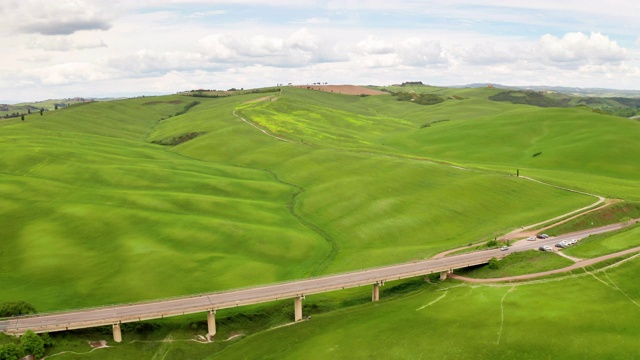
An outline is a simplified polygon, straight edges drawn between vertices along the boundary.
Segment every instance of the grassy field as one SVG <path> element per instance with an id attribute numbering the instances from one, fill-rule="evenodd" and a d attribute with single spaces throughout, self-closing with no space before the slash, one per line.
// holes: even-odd
<path id="1" fill-rule="evenodd" d="M 403 151 L 475 167 L 486 168 L 512 173 L 519 169 L 521 174 L 614 198 L 638 200 L 640 196 L 637 180 L 640 176 L 640 169 L 628 160 L 640 156 L 640 147 L 634 139 L 640 135 L 640 122 L 620 117 L 598 114 L 587 108 L 544 108 L 495 102 L 486 99 L 502 90 L 487 88 L 465 89 L 453 89 L 422 86 L 410 86 L 390 89 L 394 91 L 430 92 L 447 98 L 443 103 L 429 106 L 413 105 L 422 115 L 416 117 L 410 112 L 398 112 L 398 117 L 419 119 L 423 124 L 438 121 L 430 126 L 410 132 L 394 134 L 385 139 L 385 145 Z M 392 96 L 385 101 L 394 101 Z M 457 101 L 450 97 L 461 97 Z"/>
<path id="2" fill-rule="evenodd" d="M 389 149 L 392 155 L 385 153 L 375 139 L 388 134 L 390 127 L 406 132 L 407 122 L 394 123 L 387 117 L 376 117 L 368 104 L 378 101 L 386 105 L 388 97 L 354 97 L 292 89 L 287 89 L 282 96 L 271 100 L 241 105 L 241 115 L 256 122 L 273 133 L 290 140 L 286 142 L 275 140 L 233 117 L 230 121 L 209 121 L 210 112 L 204 107 L 195 108 L 188 118 L 166 120 L 153 138 L 166 138 L 194 129 L 208 133 L 172 150 L 191 157 L 255 168 L 272 169 L 282 181 L 294 184 L 305 190 L 300 196 L 296 208 L 301 214 L 329 234 L 337 252 L 328 271 L 340 271 L 425 257 L 444 249 L 495 236 L 530 219 L 544 219 L 550 217 L 550 208 L 535 203 L 536 198 L 557 201 L 561 207 L 552 209 L 557 214 L 591 203 L 591 198 L 543 187 L 500 174 L 466 171 L 430 162 L 407 158 L 412 154 Z M 388 106 L 403 106 L 401 102 L 391 101 Z M 281 133 L 282 126 L 293 131 Z M 216 151 L 211 151 L 211 142 L 216 144 Z M 315 113 L 314 121 L 307 120 Z"/>
<path id="3" fill-rule="evenodd" d="M 545 230 L 545 233 L 553 236 L 555 235 L 568 233 L 585 229 L 607 225 L 630 220 L 640 218 L 640 203 L 634 202 L 622 202 L 613 204 L 599 210 L 594 211 L 561 224 Z"/>
<path id="4" fill-rule="evenodd" d="M 0 105 L 0 122 L 7 120 L 4 116 L 12 116 L 16 114 L 23 114 L 27 117 L 31 115 L 36 115 L 40 116 L 40 111 L 43 110 L 43 112 L 56 110 L 56 104 L 60 105 L 60 109 L 67 106 L 80 105 L 92 100 L 79 99 L 75 98 L 76 99 L 52 99 L 36 102 L 15 104 L 11 105 L 5 104 Z M 16 118 L 12 120 L 21 120 L 20 115 Z"/>
<path id="5" fill-rule="evenodd" d="M 592 258 L 640 246 L 640 226 L 637 224 L 634 226 L 608 234 L 593 235 L 580 241 L 577 245 L 562 251 L 568 255 L 580 258 Z"/>
<path id="6" fill-rule="evenodd" d="M 422 359 L 468 358 L 481 359 L 634 358 L 639 351 L 637 339 L 640 334 L 640 287 L 636 279 L 640 263 L 637 257 L 616 267 L 599 272 L 574 275 L 527 283 L 496 285 L 468 285 L 452 281 L 436 284 L 423 283 L 420 289 L 403 295 L 387 297 L 383 289 L 381 302 L 358 305 L 324 314 L 313 314 L 312 320 L 226 341 L 224 336 L 209 344 L 198 344 L 181 337 L 190 331 L 183 329 L 99 350 L 83 355 L 66 354 L 55 357 L 62 359 L 141 358 L 161 357 L 168 360 L 192 356 L 209 359 L 292 359 L 296 358 L 323 359 L 330 357 L 336 359 L 385 358 Z M 85 352 L 90 349 L 86 345 L 75 350 Z M 162 341 L 172 338 L 177 341 Z"/>
<path id="7" fill-rule="evenodd" d="M 541 221 L 592 203 L 594 198 L 544 186 L 495 171 L 467 170 L 428 160 L 428 154 L 408 141 L 390 146 L 387 140 L 422 132 L 421 125 L 442 116 L 425 110 L 425 106 L 397 101 L 389 96 L 357 97 L 287 88 L 278 96 L 271 93 L 211 98 L 168 96 L 78 105 L 64 110 L 28 117 L 24 123 L 12 119 L 2 123 L 0 149 L 3 175 L 0 186 L 4 232 L 0 248 L 0 279 L 8 288 L 0 294 L 0 301 L 29 299 L 40 311 L 191 294 L 426 258 L 447 249 L 493 238 L 521 225 Z M 510 105 L 475 98 L 448 101 L 430 108 L 451 112 L 450 121 L 435 123 L 429 131 L 448 124 L 467 123 L 469 114 L 499 117 Z M 281 141 L 240 120 L 239 116 L 288 141 Z M 176 143 L 172 146 L 160 146 L 153 143 Z"/>
<path id="8" fill-rule="evenodd" d="M 520 226 L 539 222 L 593 203 L 596 198 L 543 185 L 510 175 L 520 168 L 522 174 L 590 192 L 632 200 L 640 200 L 639 170 L 634 161 L 640 154 L 640 123 L 577 109 L 546 109 L 488 101 L 493 89 L 431 89 L 446 100 L 436 105 L 418 105 L 386 95 L 362 97 L 286 88 L 280 93 L 247 94 L 216 98 L 196 98 L 176 95 L 77 105 L 61 110 L 27 116 L 24 123 L 17 119 L 0 120 L 0 285 L 0 301 L 26 300 L 42 311 L 135 301 L 247 286 L 427 258 L 444 250 L 494 238 Z M 377 330 L 375 339 L 405 357 L 395 343 L 405 319 L 391 310 L 373 323 L 359 322 L 375 305 L 365 305 L 355 311 L 324 315 L 326 325 L 334 320 L 357 334 L 369 327 Z M 449 325 L 445 333 L 476 327 L 496 314 L 476 315 L 493 301 L 465 300 L 462 290 L 449 290 L 451 307 L 463 307 L 462 317 L 478 317 L 479 324 Z M 313 354 L 324 354 L 320 348 L 339 339 L 310 328 L 314 321 L 270 333 L 298 332 L 294 339 L 313 334 L 317 345 L 308 344 Z M 477 334 L 456 356 L 465 357 L 496 336 L 492 325 L 491 335 Z M 230 358 L 242 358 L 253 346 L 194 345 L 228 351 Z M 425 304 L 442 295 L 436 286 L 392 305 L 416 299 Z M 507 267 L 509 273 L 528 271 L 551 265 L 548 259 L 530 260 L 524 268 Z M 369 339 L 355 338 L 352 346 L 359 356 L 372 356 Z M 187 343 L 165 348 L 168 358 L 192 351 Z M 486 299 L 503 298 L 505 289 L 481 288 Z M 304 349 L 293 345 L 272 353 L 292 357 Z M 522 340 L 504 334 L 507 347 L 514 352 Z M 158 351 L 156 343 L 135 343 L 143 352 Z M 237 344 L 248 344 L 270 335 L 256 335 Z M 416 345 L 417 355 L 434 342 Z M 425 327 L 414 322 L 409 333 Z M 441 334 L 434 333 L 428 337 L 443 340 Z M 337 294 L 331 301 L 349 296 Z M 433 319 L 446 324 L 447 317 Z"/>
<path id="9" fill-rule="evenodd" d="M 286 359 L 303 357 L 311 359 L 331 357 L 336 359 L 373 358 L 438 359 L 442 358 L 511 359 L 592 358 L 633 358 L 639 350 L 636 340 L 640 333 L 640 311 L 637 304 L 640 299 L 640 288 L 635 278 L 640 265 L 637 259 L 617 268 L 593 275 L 525 285 L 488 286 L 444 284 L 396 301 L 364 305 L 357 308 L 315 317 L 310 321 L 295 326 L 257 334 L 210 356 L 209 359 L 271 358 Z"/>
<path id="10" fill-rule="evenodd" d="M 293 217 L 286 205 L 299 189 L 280 182 L 268 171 L 204 162 L 184 157 L 145 141 L 147 134 L 159 117 L 179 109 L 185 104 L 149 103 L 147 99 L 121 103 L 91 105 L 48 114 L 41 120 L 3 127 L 1 144 L 3 176 L 0 184 L 3 233 L 0 246 L 1 300 L 27 299 L 41 311 L 179 295 L 281 280 L 301 276 L 329 253 L 330 248 L 326 241 Z M 85 119 L 94 112 L 102 115 L 92 122 Z"/>
<path id="11" fill-rule="evenodd" d="M 545 109 L 513 104 L 512 110 L 496 115 L 480 117 L 470 121 L 455 121 L 443 122 L 420 131 L 399 135 L 386 140 L 386 144 L 400 148 L 430 154 L 434 157 L 474 166 L 492 168 L 513 173 L 519 168 L 521 174 L 582 190 L 593 192 L 610 197 L 638 199 L 640 195 L 636 182 L 640 175 L 640 168 L 631 164 L 628 160 L 640 156 L 640 147 L 633 139 L 640 135 L 640 123 L 627 119 L 596 114 L 578 109 Z M 461 138 L 461 133 L 468 134 Z"/>
<path id="12" fill-rule="evenodd" d="M 572 265 L 573 261 L 549 252 L 543 252 L 532 250 L 521 252 L 511 254 L 498 262 L 498 268 L 493 269 L 486 265 L 465 269 L 457 269 L 455 273 L 466 277 L 483 279 L 505 277 L 542 272 L 561 268 Z"/>

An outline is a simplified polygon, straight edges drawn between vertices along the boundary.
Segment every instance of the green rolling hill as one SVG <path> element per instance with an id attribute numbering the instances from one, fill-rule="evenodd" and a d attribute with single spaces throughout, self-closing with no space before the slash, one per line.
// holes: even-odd
<path id="1" fill-rule="evenodd" d="M 452 89 L 415 86 L 402 89 L 440 96 L 442 102 L 426 106 L 387 95 L 359 97 L 285 87 L 282 91 L 206 98 L 179 95 L 89 103 L 16 119 L 0 119 L 0 217 L 3 229 L 0 244 L 0 301 L 26 300 L 42 311 L 137 301 L 274 282 L 427 258 L 441 251 L 493 238 L 514 228 L 548 219 L 591 204 L 596 198 L 535 183 L 515 176 L 515 172 L 578 190 L 633 201 L 640 201 L 640 170 L 635 161 L 640 155 L 640 122 L 578 108 L 547 108 L 489 100 L 501 89 Z M 438 298 L 441 287 L 427 289 L 409 298 L 385 303 L 387 315 L 373 323 L 362 320 L 381 307 L 372 305 L 325 316 L 318 323 L 332 323 L 335 316 L 353 319 L 344 326 L 355 349 L 371 346 L 373 340 L 393 349 L 392 338 L 366 340 L 359 334 L 370 325 L 380 333 L 397 333 L 394 312 Z M 264 357 L 251 349 L 265 342 L 280 343 L 279 337 L 299 330 L 314 340 L 297 342 L 281 356 L 292 357 L 306 347 L 347 346 L 329 334 L 331 328 L 310 323 L 264 334 L 235 344 L 219 354 L 228 358 Z M 445 325 L 454 320 L 453 311 L 470 288 L 452 291 L 438 323 Z M 465 307 L 479 301 L 493 309 L 505 291 L 486 289 L 464 301 Z M 495 313 L 479 323 L 491 323 L 491 337 L 477 339 L 458 354 L 463 357 L 495 335 Z M 415 318 L 406 335 L 415 338 L 427 319 Z M 452 337 L 480 324 L 463 323 L 451 331 Z M 585 278 L 571 288 L 578 294 L 591 286 Z M 505 342 L 512 350 L 522 345 L 505 333 Z M 522 312 L 518 321 L 529 321 L 536 315 Z M 475 310 L 465 310 L 465 317 L 476 318 Z M 549 282 L 543 291 L 559 291 Z M 543 353 L 530 350 L 531 358 Z"/>

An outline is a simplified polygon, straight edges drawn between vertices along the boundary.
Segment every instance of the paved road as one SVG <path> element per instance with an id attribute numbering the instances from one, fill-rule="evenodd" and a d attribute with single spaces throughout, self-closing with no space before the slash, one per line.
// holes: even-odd
<path id="1" fill-rule="evenodd" d="M 435 273 L 486 263 L 493 257 L 503 257 L 513 252 L 529 250 L 547 244 L 554 244 L 563 239 L 580 239 L 593 234 L 611 231 L 622 228 L 626 224 L 617 224 L 588 230 L 547 239 L 528 242 L 521 242 L 504 251 L 498 249 L 481 251 L 430 260 L 419 261 L 353 272 L 250 288 L 213 293 L 194 296 L 124 305 L 117 305 L 99 308 L 84 309 L 16 318 L 0 321 L 0 331 L 10 334 L 21 334 L 28 329 L 38 332 L 49 332 L 91 327 L 159 318 L 266 302 L 360 286 L 371 285 L 376 283 Z"/>
<path id="2" fill-rule="evenodd" d="M 602 256 L 577 262 L 569 266 L 562 268 L 537 273 L 520 275 L 507 277 L 493 278 L 471 278 L 453 274 L 449 275 L 453 278 L 468 282 L 477 283 L 484 283 L 507 282 L 519 281 L 538 278 L 555 274 L 568 272 L 574 270 L 582 268 L 610 259 L 632 254 L 636 254 L 634 257 L 640 253 L 640 247 L 633 248 Z"/>

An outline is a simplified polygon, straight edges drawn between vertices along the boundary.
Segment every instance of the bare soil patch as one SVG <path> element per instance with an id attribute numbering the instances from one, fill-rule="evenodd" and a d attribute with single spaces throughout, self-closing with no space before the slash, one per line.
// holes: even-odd
<path id="1" fill-rule="evenodd" d="M 384 95 L 389 93 L 381 91 L 367 88 L 362 86 L 350 85 L 296 85 L 294 87 L 312 90 L 329 92 L 350 95 Z"/>
<path id="2" fill-rule="evenodd" d="M 255 99 L 248 100 L 242 103 L 245 104 L 259 102 L 270 100 L 273 97 L 271 96 L 265 96 L 263 97 L 262 97 Z"/>
<path id="3" fill-rule="evenodd" d="M 89 343 L 92 348 L 99 348 L 108 347 L 107 345 L 107 341 L 105 340 L 101 340 L 99 341 L 94 341 Z"/>

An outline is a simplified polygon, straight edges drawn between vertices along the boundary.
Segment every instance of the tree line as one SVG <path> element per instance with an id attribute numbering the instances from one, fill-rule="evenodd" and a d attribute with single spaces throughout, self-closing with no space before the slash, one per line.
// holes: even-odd
<path id="1" fill-rule="evenodd" d="M 4 117 L 5 119 L 21 117 L 22 121 L 24 121 L 24 117 L 25 115 L 29 115 L 32 113 L 31 110 L 32 109 L 28 109 L 26 114 L 18 112 L 10 113 L 5 114 Z M 40 115 L 42 116 L 45 110 L 43 109 L 45 108 L 41 108 L 39 111 Z M 56 109 L 57 111 L 57 107 L 56 105 Z"/>
<path id="2" fill-rule="evenodd" d="M 44 356 L 45 351 L 45 347 L 53 345 L 48 333 L 45 333 L 41 336 L 28 329 L 19 339 L 16 338 L 0 346 L 0 360 L 17 360 L 28 355 L 34 355 L 35 358 L 40 358 Z M 34 306 L 24 301 L 13 301 L 0 304 L 0 318 L 7 317 L 35 314 L 37 312 Z"/>

